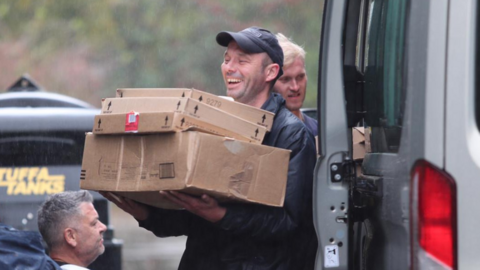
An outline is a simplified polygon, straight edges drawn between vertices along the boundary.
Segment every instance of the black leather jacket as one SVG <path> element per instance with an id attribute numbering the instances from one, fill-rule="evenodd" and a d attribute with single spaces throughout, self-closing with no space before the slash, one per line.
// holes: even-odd
<path id="1" fill-rule="evenodd" d="M 275 113 L 274 123 L 270 132 L 266 135 L 263 144 L 291 150 L 286 193 L 284 207 L 272 207 L 256 204 L 223 204 L 227 209 L 226 214 L 222 220 L 216 223 L 209 222 L 186 211 L 172 210 L 153 208 L 149 219 L 139 222 L 140 226 L 149 230 L 160 237 L 187 235 L 186 249 L 180 263 L 179 269 L 197 269 L 201 270 L 210 269 L 312 269 L 317 245 L 312 216 L 312 194 L 313 172 L 315 164 L 315 149 L 313 137 L 307 130 L 301 121 L 286 108 L 284 99 L 279 94 L 273 94 L 261 108 Z"/>

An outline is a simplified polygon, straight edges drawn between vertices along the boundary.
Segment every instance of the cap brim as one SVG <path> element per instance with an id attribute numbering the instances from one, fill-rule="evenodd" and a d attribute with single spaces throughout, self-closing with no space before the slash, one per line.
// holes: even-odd
<path id="1" fill-rule="evenodd" d="M 260 53 L 265 51 L 262 48 L 257 45 L 245 35 L 240 33 L 233 32 L 229 32 L 225 31 L 226 32 L 221 32 L 216 36 L 216 40 L 218 44 L 222 46 L 227 47 L 229 43 L 233 40 L 235 40 L 239 47 L 246 52 L 251 53 Z"/>

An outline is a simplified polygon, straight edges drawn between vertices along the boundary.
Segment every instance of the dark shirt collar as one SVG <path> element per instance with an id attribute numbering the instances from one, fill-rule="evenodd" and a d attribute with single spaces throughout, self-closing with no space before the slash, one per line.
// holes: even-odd
<path id="1" fill-rule="evenodd" d="M 266 102 L 262 105 L 261 109 L 269 111 L 273 113 L 277 114 L 283 105 L 284 106 L 285 101 L 281 95 L 277 93 L 274 93 L 272 92 Z"/>

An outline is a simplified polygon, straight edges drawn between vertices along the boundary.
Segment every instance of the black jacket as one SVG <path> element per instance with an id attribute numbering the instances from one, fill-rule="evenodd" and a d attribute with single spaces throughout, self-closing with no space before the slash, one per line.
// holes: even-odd
<path id="1" fill-rule="evenodd" d="M 315 149 L 313 137 L 307 130 L 301 121 L 286 108 L 284 99 L 279 94 L 273 94 L 261 108 L 275 113 L 274 123 L 270 132 L 266 136 L 262 144 L 291 150 L 286 193 L 284 207 L 273 207 L 256 204 L 223 204 L 227 209 L 225 217 L 215 224 L 207 221 L 186 211 L 172 210 L 153 208 L 149 219 L 139 222 L 140 226 L 149 230 L 160 237 L 187 235 L 186 249 L 180 263 L 179 269 L 195 270 L 216 269 L 222 270 L 234 269 L 313 269 L 316 247 L 316 239 L 313 227 L 312 210 L 312 194 L 313 172 L 315 164 Z"/>
<path id="2" fill-rule="evenodd" d="M 30 231 L 19 231 L 9 226 L 0 223 L 0 269 L 17 269 L 40 270 L 61 270 L 57 264 L 46 254 L 42 242 L 42 237 L 38 232 Z"/>

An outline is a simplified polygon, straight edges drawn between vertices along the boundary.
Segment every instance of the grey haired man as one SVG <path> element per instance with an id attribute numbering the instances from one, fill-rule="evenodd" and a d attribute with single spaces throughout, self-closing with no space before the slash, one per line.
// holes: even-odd
<path id="1" fill-rule="evenodd" d="M 98 214 L 93 205 L 93 199 L 91 194 L 87 191 L 82 190 L 80 191 L 68 191 L 52 195 L 47 198 L 38 211 L 38 224 L 39 230 L 48 247 L 50 256 L 62 269 L 75 270 L 89 270 L 85 268 L 106 250 L 103 244 L 103 234 L 107 228 L 99 219 Z"/>

